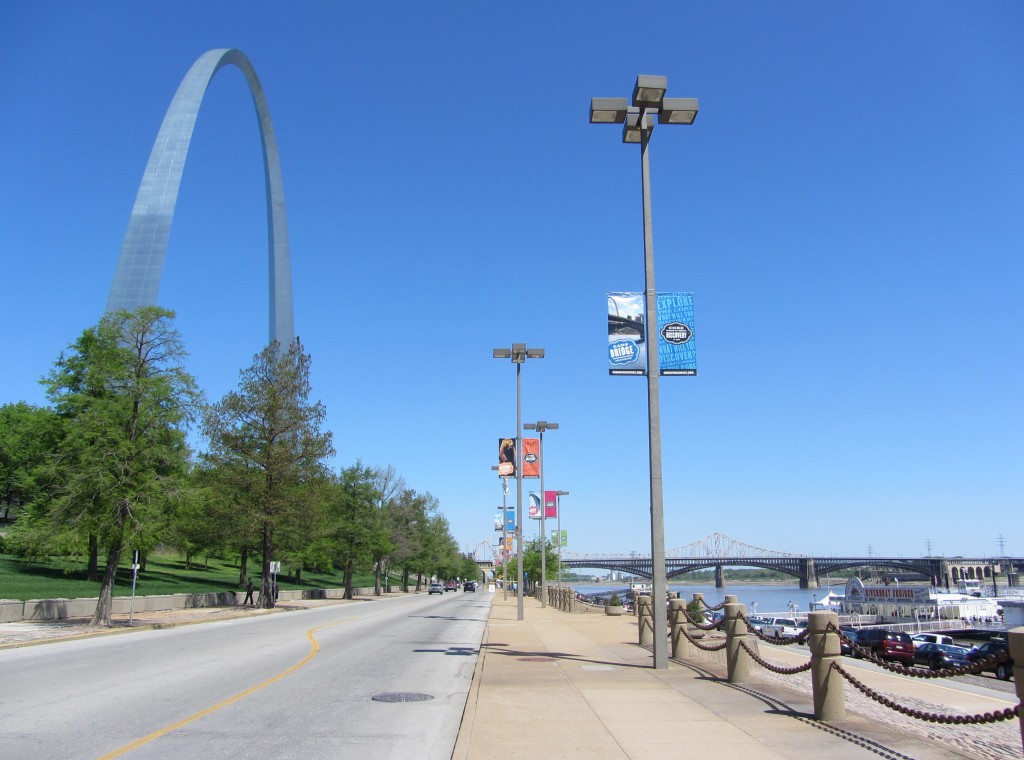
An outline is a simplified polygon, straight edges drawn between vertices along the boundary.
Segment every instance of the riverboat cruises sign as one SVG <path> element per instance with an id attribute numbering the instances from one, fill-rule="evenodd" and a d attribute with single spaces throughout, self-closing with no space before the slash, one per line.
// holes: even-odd
<path id="1" fill-rule="evenodd" d="M 926 604 L 930 598 L 930 588 L 921 586 L 900 586 L 896 585 L 886 586 L 865 586 L 859 577 L 851 577 L 847 583 L 845 593 L 845 602 L 850 603 L 899 603 Z"/>
<path id="2" fill-rule="evenodd" d="M 608 316 L 608 341 L 609 375 L 647 375 L 647 359 L 644 293 L 609 292 L 607 296 Z M 693 336 L 693 293 L 658 293 L 656 297 L 657 324 L 657 341 L 659 376 L 696 376 L 695 346 Z"/>

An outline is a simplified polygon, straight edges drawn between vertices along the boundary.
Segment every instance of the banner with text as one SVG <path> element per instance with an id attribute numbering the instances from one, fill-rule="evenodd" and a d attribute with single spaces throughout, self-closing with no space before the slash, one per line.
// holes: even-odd
<path id="1" fill-rule="evenodd" d="M 499 477 L 515 477 L 516 471 L 516 439 L 512 438 L 499 438 L 498 455 L 498 473 Z"/>
<path id="2" fill-rule="evenodd" d="M 557 496 L 556 491 L 549 491 L 545 490 L 545 519 L 557 518 L 557 513 L 556 502 Z M 528 515 L 530 519 L 541 519 L 540 495 L 536 492 L 529 492 L 529 510 Z"/>
<path id="3" fill-rule="evenodd" d="M 646 359 L 644 313 L 644 298 L 642 293 L 611 292 L 607 294 L 608 318 L 608 341 L 609 375 L 646 375 Z"/>
<path id="4" fill-rule="evenodd" d="M 647 375 L 646 317 L 644 293 L 608 292 L 607 296 L 608 316 L 608 354 L 610 375 Z M 656 320 L 659 375 L 670 376 L 696 376 L 695 344 L 693 338 L 693 293 L 658 293 L 656 297 Z"/>
<path id="5" fill-rule="evenodd" d="M 525 478 L 540 478 L 540 442 L 538 438 L 524 438 L 522 441 L 522 466 L 523 470 L 522 475 Z"/>
<path id="6" fill-rule="evenodd" d="M 659 374 L 665 376 L 693 376 L 697 374 L 696 367 L 695 346 L 693 335 L 693 293 L 660 293 L 656 295 L 657 305 L 658 349 Z"/>

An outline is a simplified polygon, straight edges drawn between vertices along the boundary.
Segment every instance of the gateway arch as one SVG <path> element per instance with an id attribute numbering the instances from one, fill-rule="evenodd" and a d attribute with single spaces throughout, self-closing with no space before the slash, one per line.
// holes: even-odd
<path id="1" fill-rule="evenodd" d="M 250 61 L 241 51 L 234 49 L 216 49 L 203 54 L 192 66 L 182 81 L 168 109 L 155 142 L 136 197 L 106 306 L 107 314 L 122 309 L 131 311 L 143 306 L 156 305 L 166 250 L 182 175 L 198 111 L 212 77 L 224 66 L 234 65 L 244 73 L 255 106 L 261 137 L 266 191 L 269 252 L 269 338 L 286 348 L 294 338 L 293 302 L 284 192 L 277 145 L 264 92 Z"/>

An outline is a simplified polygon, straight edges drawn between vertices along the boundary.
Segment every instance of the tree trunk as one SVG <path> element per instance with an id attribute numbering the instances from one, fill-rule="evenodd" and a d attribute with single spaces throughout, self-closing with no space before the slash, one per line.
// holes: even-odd
<path id="1" fill-rule="evenodd" d="M 89 537 L 87 572 L 87 581 L 99 581 L 98 570 L 98 536 L 92 532 Z"/>
<path id="2" fill-rule="evenodd" d="M 90 625 L 97 626 L 112 627 L 111 617 L 113 592 L 122 544 L 122 538 L 119 536 L 112 542 L 108 552 L 106 567 L 96 609 Z"/>
<path id="3" fill-rule="evenodd" d="M 375 596 L 382 596 L 381 579 L 381 564 L 378 560 L 374 565 L 375 584 L 374 593 Z"/>
<path id="4" fill-rule="evenodd" d="M 247 565 L 249 550 L 248 544 L 242 547 L 240 557 L 240 568 L 239 587 L 245 587 L 247 579 Z"/>
<path id="5" fill-rule="evenodd" d="M 351 560 L 346 560 L 344 566 L 343 580 L 344 588 L 344 593 L 343 598 L 350 601 L 353 597 L 353 588 L 352 584 L 353 580 L 353 564 Z"/>
<path id="6" fill-rule="evenodd" d="M 404 568 L 402 578 L 402 591 L 408 593 L 409 589 L 409 579 L 410 573 L 408 568 Z"/>

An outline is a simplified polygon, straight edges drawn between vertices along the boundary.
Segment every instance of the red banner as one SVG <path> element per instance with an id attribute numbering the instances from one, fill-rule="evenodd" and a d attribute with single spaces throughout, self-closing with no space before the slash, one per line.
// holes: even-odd
<path id="1" fill-rule="evenodd" d="M 557 518 L 557 492 L 553 490 L 545 491 L 545 519 Z"/>

